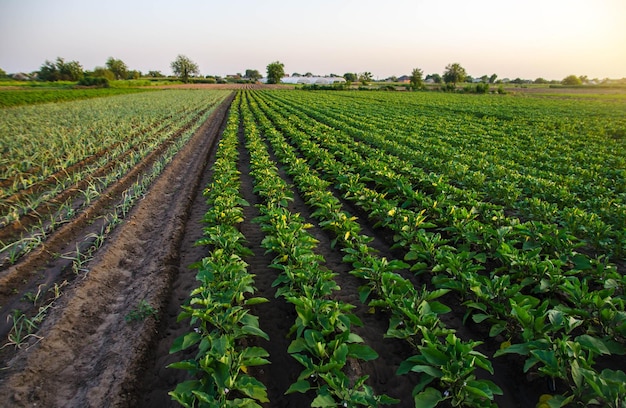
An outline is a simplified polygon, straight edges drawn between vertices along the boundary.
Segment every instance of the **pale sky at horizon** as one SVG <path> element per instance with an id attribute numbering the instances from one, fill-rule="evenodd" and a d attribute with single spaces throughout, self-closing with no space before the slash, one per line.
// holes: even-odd
<path id="1" fill-rule="evenodd" d="M 442 73 L 448 63 L 458 62 L 473 76 L 497 74 L 499 78 L 561 79 L 570 74 L 586 75 L 590 78 L 626 78 L 626 0 L 450 0 L 443 2 L 419 0 L 322 0 L 307 2 L 277 0 L 221 2 L 211 0 L 151 1 L 135 0 L 95 2 L 83 0 L 0 0 L 0 67 L 8 73 L 37 71 L 45 61 L 61 57 L 68 61 L 77 60 L 87 71 L 104 64 L 109 56 L 123 60 L 129 68 L 143 71 L 158 70 L 165 74 L 171 74 L 170 63 L 181 53 L 198 64 L 202 75 L 227 75 L 257 68 L 264 75 L 267 64 L 277 60 L 284 64 L 286 73 L 339 74 L 368 71 L 379 79 L 407 74 L 414 68 L 421 68 L 425 74 Z"/>

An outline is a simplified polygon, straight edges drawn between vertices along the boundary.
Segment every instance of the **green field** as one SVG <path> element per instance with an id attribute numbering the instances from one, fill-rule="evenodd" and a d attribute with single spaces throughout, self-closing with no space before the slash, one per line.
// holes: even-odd
<path id="1" fill-rule="evenodd" d="M 291 363 L 273 369 L 300 372 L 284 386 L 279 396 L 301 394 L 315 407 L 392 405 L 396 396 L 379 393 L 367 378 L 385 364 L 376 352 L 400 341 L 404 349 L 394 373 L 410 381 L 413 393 L 400 405 L 492 407 L 524 394 L 538 407 L 591 406 L 623 408 L 626 403 L 626 276 L 626 98 L 623 94 L 531 93 L 473 95 L 436 92 L 237 90 L 209 168 L 210 181 L 203 191 L 207 206 L 202 220 L 204 236 L 197 243 L 206 249 L 188 298 L 182 301 L 180 320 L 189 321 L 188 331 L 172 344 L 170 351 L 181 359 L 169 366 L 191 374 L 169 394 L 182 405 L 271 406 L 276 395 L 255 367 L 274 362 L 277 339 L 288 339 Z M 184 130 L 197 126 L 231 91 L 170 90 L 85 100 L 2 108 L 0 126 L 3 227 L 10 225 L 82 179 L 91 177 L 99 192 L 130 169 L 136 161 Z M 383 322 L 375 335 L 360 329 L 368 318 Z M 265 319 L 294 316 L 285 331 Z M 250 244 L 253 227 L 264 236 L 256 248 Z M 261 295 L 256 285 L 269 275 L 273 282 Z M 249 266 L 264 254 L 271 254 L 266 266 Z M 335 270 L 324 258 L 334 258 Z"/>

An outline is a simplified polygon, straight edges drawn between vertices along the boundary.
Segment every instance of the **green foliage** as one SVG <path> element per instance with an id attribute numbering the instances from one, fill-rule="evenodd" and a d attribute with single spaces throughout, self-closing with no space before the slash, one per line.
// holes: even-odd
<path id="1" fill-rule="evenodd" d="M 171 63 L 171 67 L 174 74 L 178 76 L 184 83 L 188 83 L 190 76 L 195 74 L 199 74 L 199 70 L 198 65 L 187 57 L 183 55 L 178 55 L 176 59 Z"/>
<path id="2" fill-rule="evenodd" d="M 105 88 L 107 88 L 110 86 L 109 81 L 107 78 L 103 77 L 97 77 L 85 76 L 79 80 L 78 85 L 85 86 Z"/>
<path id="3" fill-rule="evenodd" d="M 351 83 L 354 82 L 358 81 L 358 75 L 355 73 L 345 73 L 343 76 L 346 81 Z"/>
<path id="4" fill-rule="evenodd" d="M 358 77 L 358 81 L 364 86 L 370 84 L 368 83 L 372 81 L 372 73 L 370 72 L 361 72 Z"/>
<path id="5" fill-rule="evenodd" d="M 278 84 L 285 75 L 284 68 L 284 64 L 278 61 L 276 61 L 267 65 L 267 84 Z"/>
<path id="6" fill-rule="evenodd" d="M 582 85 L 582 81 L 578 76 L 574 75 L 570 75 L 566 77 L 561 81 L 562 86 L 563 85 L 570 86 L 577 86 Z"/>
<path id="7" fill-rule="evenodd" d="M 41 67 L 39 73 L 39 79 L 43 81 L 78 81 L 83 75 L 83 70 L 81 65 L 76 61 L 65 62 L 63 58 L 57 56 L 56 62 L 52 62 L 47 60 L 45 62 Z"/>
<path id="8" fill-rule="evenodd" d="M 122 60 L 113 58 L 114 57 L 109 57 L 106 62 L 106 67 L 109 71 L 113 73 L 116 80 L 123 79 L 127 79 L 128 68 L 126 64 Z"/>
<path id="9" fill-rule="evenodd" d="M 60 89 L 30 89 L 8 90 L 0 90 L 0 107 L 4 107 L 55 102 L 59 102 L 110 96 L 124 94 L 144 92 L 151 89 L 127 88 L 122 88 L 118 89 L 110 88 L 88 89 L 58 88 Z"/>
<path id="10" fill-rule="evenodd" d="M 422 70 L 418 68 L 414 68 L 410 77 L 410 81 L 411 87 L 413 90 L 417 90 L 422 88 L 423 86 L 423 79 L 422 81 L 423 72 Z"/>
<path id="11" fill-rule="evenodd" d="M 434 406 L 444 400 L 459 406 L 490 406 L 500 390 L 488 381 L 477 380 L 473 371 L 478 367 L 492 373 L 491 363 L 485 355 L 474 355 L 477 343 L 460 341 L 437 317 L 450 309 L 433 299 L 451 290 L 461 297 L 467 318 L 486 327 L 491 335 L 505 338 L 498 356 L 517 353 L 526 359 L 526 372 L 556 380 L 562 393 L 551 397 L 549 406 L 576 404 L 619 407 L 623 402 L 623 387 L 614 385 L 625 375 L 619 371 L 599 371 L 595 358 L 623 354 L 626 325 L 623 297 L 626 280 L 606 258 L 614 250 L 621 254 L 622 236 L 607 225 L 621 229 L 624 215 L 597 199 L 604 194 L 621 202 L 612 182 L 613 170 L 599 163 L 613 159 L 620 134 L 615 123 L 623 123 L 622 104 L 612 104 L 620 98 L 589 101 L 495 98 L 476 98 L 459 94 L 364 94 L 347 99 L 347 94 L 275 93 L 263 93 L 250 104 L 277 154 L 310 206 L 315 206 L 319 225 L 334 235 L 331 245 L 341 245 L 356 276 L 368 283 L 359 288 L 359 298 L 375 310 L 383 309 L 391 315 L 387 336 L 404 339 L 421 353 L 401 367 L 406 371 L 416 367 L 424 382 L 416 393 L 416 406 Z M 376 257 L 350 216 L 325 191 L 331 185 L 375 224 L 393 234 L 394 248 L 405 251 L 408 265 L 395 264 Z M 419 274 L 432 273 L 433 291 L 420 290 L 394 273 L 394 268 L 409 268 Z M 573 234 L 586 235 L 585 254 L 592 244 L 600 255 L 588 256 L 575 251 L 582 243 Z M 499 134 L 505 147 L 492 152 L 493 140 L 481 141 L 485 133 Z M 322 407 L 331 402 L 321 387 L 316 400 Z M 581 145 L 572 145 L 571 133 L 588 136 Z M 560 158 L 542 153 L 542 149 L 554 149 L 559 144 Z M 536 125 L 528 134 L 528 116 L 533 116 Z M 544 165 L 537 168 L 537 156 L 545 157 Z M 597 153 L 593 159 L 584 153 L 590 148 Z M 512 123 L 518 123 L 518 133 L 510 133 Z M 296 389 L 310 389 L 307 384 L 298 382 Z M 416 125 L 416 112 L 426 117 Z M 282 145 L 287 140 L 299 154 Z M 596 168 L 592 176 L 582 169 Z M 506 208 L 520 212 L 506 215 Z M 315 320 L 303 314 L 303 322 Z M 441 114 L 442 104 L 450 108 Z M 526 143 L 532 133 L 533 144 Z M 611 241 L 619 244 L 607 249 Z"/>
<path id="12" fill-rule="evenodd" d="M 444 73 L 442 77 L 446 84 L 451 84 L 455 86 L 457 83 L 464 82 L 467 74 L 464 68 L 458 63 L 451 63 L 446 66 Z"/>
<path id="13" fill-rule="evenodd" d="M 139 303 L 136 309 L 131 310 L 125 317 L 126 322 L 138 321 L 142 321 L 146 319 L 151 316 L 154 316 L 158 321 L 158 311 L 153 307 L 143 298 Z"/>
<path id="14" fill-rule="evenodd" d="M 245 72 L 245 73 L 244 77 L 248 79 L 254 83 L 258 81 L 258 80 L 262 78 L 262 76 L 258 70 L 248 69 Z"/>

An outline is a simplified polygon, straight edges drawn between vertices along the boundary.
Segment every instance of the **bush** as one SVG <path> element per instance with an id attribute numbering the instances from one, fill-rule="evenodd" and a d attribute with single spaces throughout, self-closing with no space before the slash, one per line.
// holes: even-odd
<path id="1" fill-rule="evenodd" d="M 78 81 L 78 85 L 83 86 L 106 88 L 110 87 L 110 84 L 108 79 L 104 77 L 91 77 L 87 76 L 82 78 Z"/>
<path id="2" fill-rule="evenodd" d="M 475 93 L 480 94 L 486 94 L 489 90 L 489 84 L 487 83 L 477 83 L 475 89 Z"/>

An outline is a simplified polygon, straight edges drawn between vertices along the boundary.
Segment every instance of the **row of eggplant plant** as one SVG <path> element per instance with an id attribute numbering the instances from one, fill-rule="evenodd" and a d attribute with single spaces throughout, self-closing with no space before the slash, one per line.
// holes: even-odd
<path id="1" fill-rule="evenodd" d="M 174 341 L 169 353 L 182 352 L 189 349 L 197 351 L 195 357 L 170 364 L 169 368 L 186 370 L 191 378 L 179 384 L 169 395 L 184 407 L 261 407 L 261 403 L 268 402 L 266 386 L 248 373 L 248 367 L 269 364 L 267 351 L 261 347 L 248 345 L 251 339 L 258 337 L 268 340 L 267 334 L 259 327 L 259 318 L 250 312 L 250 306 L 266 302 L 265 298 L 252 296 L 256 290 L 254 286 L 254 275 L 249 272 L 244 258 L 252 254 L 243 235 L 238 229 L 238 225 L 244 221 L 243 207 L 248 205 L 239 192 L 240 181 L 237 167 L 239 114 L 237 109 L 232 107 L 216 155 L 216 160 L 212 168 L 212 182 L 204 191 L 209 208 L 204 217 L 204 237 L 196 243 L 209 248 L 209 254 L 192 267 L 198 270 L 196 278 L 200 284 L 191 293 L 179 316 L 179 320 L 189 319 L 191 330 Z"/>

